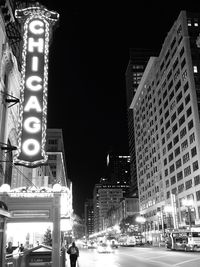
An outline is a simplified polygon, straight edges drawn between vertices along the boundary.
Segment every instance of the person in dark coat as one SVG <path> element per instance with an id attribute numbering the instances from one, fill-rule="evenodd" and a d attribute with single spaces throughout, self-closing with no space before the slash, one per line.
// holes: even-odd
<path id="1" fill-rule="evenodd" d="M 72 242 L 72 245 L 68 248 L 67 253 L 69 254 L 70 258 L 70 263 L 71 267 L 76 267 L 77 258 L 79 257 L 79 250 L 77 246 L 76 247 L 75 242 Z"/>
<path id="2" fill-rule="evenodd" d="M 6 247 L 6 251 L 7 257 L 12 257 L 12 252 L 13 254 L 14 249 L 12 245 L 12 242 L 8 242 L 8 246 Z"/>

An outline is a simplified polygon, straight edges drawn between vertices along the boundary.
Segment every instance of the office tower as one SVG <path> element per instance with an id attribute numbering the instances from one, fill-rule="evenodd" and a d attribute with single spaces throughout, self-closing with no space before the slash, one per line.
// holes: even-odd
<path id="1" fill-rule="evenodd" d="M 162 223 L 162 231 L 164 231 L 163 226 L 170 228 L 186 227 L 187 225 L 200 224 L 200 163 L 199 161 L 200 149 L 199 145 L 200 141 L 200 115 L 200 79 L 199 75 L 200 67 L 200 40 L 199 36 L 200 24 L 200 14 L 192 14 L 182 10 L 179 16 L 166 37 L 158 57 L 151 57 L 146 68 L 131 105 L 133 110 L 136 147 L 136 153 L 138 184 L 139 190 L 140 211 L 146 219 L 146 229 L 153 240 L 156 235 L 155 231 L 159 229 Z"/>
<path id="2" fill-rule="evenodd" d="M 108 180 L 110 183 L 125 184 L 130 185 L 130 156 L 124 155 L 120 155 L 110 152 L 107 156 L 107 170 Z"/>
<path id="3" fill-rule="evenodd" d="M 102 183 L 96 184 L 95 185 L 93 192 L 94 215 L 94 232 L 98 232 L 104 229 L 105 225 L 105 220 L 107 217 L 107 213 L 110 209 L 114 207 L 118 207 L 121 200 L 128 194 L 130 186 L 127 184 L 108 183 L 103 181 Z"/>
<path id="4" fill-rule="evenodd" d="M 126 81 L 126 94 L 127 110 L 128 132 L 129 145 L 130 165 L 131 188 L 131 195 L 134 196 L 138 196 L 137 181 L 137 173 L 136 162 L 135 147 L 134 126 L 133 115 L 132 111 L 130 108 L 131 103 L 136 91 L 141 79 L 146 66 L 150 57 L 151 56 L 155 54 L 155 52 L 151 49 L 135 48 L 131 48 L 130 51 L 130 57 L 129 61 L 125 75 Z"/>
<path id="5" fill-rule="evenodd" d="M 94 214 L 93 203 L 93 199 L 87 199 L 84 206 L 84 210 L 85 224 L 85 234 L 86 238 L 87 238 L 94 233 Z"/>

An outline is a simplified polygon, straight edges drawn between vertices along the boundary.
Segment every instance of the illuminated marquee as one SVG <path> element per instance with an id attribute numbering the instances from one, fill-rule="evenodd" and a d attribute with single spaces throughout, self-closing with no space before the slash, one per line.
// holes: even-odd
<path id="1" fill-rule="evenodd" d="M 49 35 L 52 29 L 52 25 L 58 20 L 59 15 L 55 12 L 49 11 L 41 7 L 31 7 L 21 10 L 16 10 L 15 16 L 22 21 L 24 30 L 23 37 L 22 65 L 21 76 L 21 87 L 19 123 L 18 134 L 19 134 L 18 143 L 18 149 L 17 154 L 14 159 L 15 163 L 30 167 L 34 167 L 43 164 L 47 161 L 47 156 L 45 152 L 46 132 L 47 100 L 48 70 Z"/>

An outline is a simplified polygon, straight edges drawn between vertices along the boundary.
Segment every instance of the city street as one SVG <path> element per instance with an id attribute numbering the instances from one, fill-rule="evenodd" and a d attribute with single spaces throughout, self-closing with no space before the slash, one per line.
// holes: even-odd
<path id="1" fill-rule="evenodd" d="M 191 267 L 195 267 L 200 266 L 200 252 L 193 252 L 171 251 L 167 250 L 164 248 L 160 248 L 126 247 L 120 247 L 112 253 L 107 254 L 99 253 L 94 249 L 84 249 L 80 250 L 80 256 L 78 261 L 78 267 L 134 267 L 132 266 L 141 267 L 168 267 L 172 266 Z M 70 267 L 68 255 L 67 256 L 67 267 Z"/>

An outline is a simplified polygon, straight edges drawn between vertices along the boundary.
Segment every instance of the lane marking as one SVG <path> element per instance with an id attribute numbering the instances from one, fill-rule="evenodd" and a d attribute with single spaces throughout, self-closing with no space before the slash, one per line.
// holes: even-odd
<path id="1" fill-rule="evenodd" d="M 178 263 L 173 265 L 173 266 L 177 266 L 190 262 L 195 261 L 199 259 L 200 261 L 200 258 L 199 257 L 195 257 L 195 258 L 181 262 Z"/>

